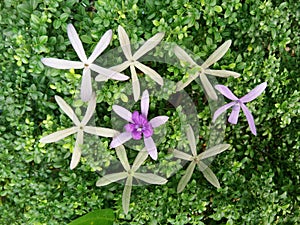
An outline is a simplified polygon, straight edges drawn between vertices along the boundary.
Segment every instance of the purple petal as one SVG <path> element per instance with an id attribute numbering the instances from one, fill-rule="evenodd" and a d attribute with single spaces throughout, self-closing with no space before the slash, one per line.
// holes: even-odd
<path id="1" fill-rule="evenodd" d="M 134 111 L 132 114 L 132 119 L 133 123 L 140 125 L 141 124 L 140 121 L 140 116 L 138 111 Z"/>
<path id="2" fill-rule="evenodd" d="M 53 58 L 42 58 L 41 60 L 44 65 L 54 68 L 59 69 L 69 69 L 73 68 L 76 69 L 80 69 L 84 68 L 84 63 L 77 61 L 73 61 L 61 59 Z"/>
<path id="3" fill-rule="evenodd" d="M 254 120 L 252 115 L 248 108 L 247 108 L 242 102 L 241 107 L 245 115 L 249 125 L 251 132 L 256 136 L 257 134 Z"/>
<path id="4" fill-rule="evenodd" d="M 152 138 L 150 137 L 148 138 L 144 138 L 145 147 L 146 147 L 148 153 L 152 159 L 156 160 L 157 158 L 157 149 L 155 144 Z"/>
<path id="5" fill-rule="evenodd" d="M 118 105 L 113 105 L 112 108 L 114 112 L 122 118 L 129 122 L 134 123 L 132 119 L 132 113 L 123 107 L 122 107 Z"/>
<path id="6" fill-rule="evenodd" d="M 227 98 L 231 100 L 238 100 L 238 99 L 231 91 L 230 89 L 223 85 L 215 85 L 215 89 L 216 89 L 223 95 Z"/>
<path id="7" fill-rule="evenodd" d="M 131 134 L 132 134 L 132 138 L 135 140 L 140 140 L 142 137 L 142 131 L 133 130 Z"/>
<path id="8" fill-rule="evenodd" d="M 132 136 L 130 132 L 124 132 L 118 135 L 119 136 L 114 137 L 110 145 L 110 148 L 114 148 L 119 146 L 128 141 L 132 138 Z"/>
<path id="9" fill-rule="evenodd" d="M 135 126 L 137 125 L 133 124 L 129 123 L 130 124 L 126 124 L 124 127 L 127 132 L 133 132 L 135 130 Z"/>
<path id="10" fill-rule="evenodd" d="M 82 62 L 86 62 L 87 60 L 87 58 L 81 41 L 73 25 L 72 24 L 68 24 L 67 29 L 67 33 L 70 41 L 72 45 L 78 56 Z"/>
<path id="11" fill-rule="evenodd" d="M 149 121 L 149 122 L 153 128 L 159 127 L 160 126 L 166 123 L 167 122 L 169 117 L 165 116 L 158 116 L 154 118 Z"/>
<path id="12" fill-rule="evenodd" d="M 229 103 L 223 106 L 216 110 L 213 116 L 213 120 L 211 121 L 215 122 L 216 119 L 224 112 L 231 107 L 237 103 L 233 102 L 230 102 L 232 103 Z"/>
<path id="13" fill-rule="evenodd" d="M 142 128 L 144 128 L 143 133 L 145 138 L 148 138 L 152 136 L 153 134 L 153 129 L 149 123 L 148 123 Z"/>
<path id="14" fill-rule="evenodd" d="M 257 86 L 247 94 L 241 98 L 240 97 L 241 102 L 246 103 L 251 101 L 259 96 L 265 89 L 267 85 L 267 82 L 265 82 Z"/>
<path id="15" fill-rule="evenodd" d="M 81 86 L 80 94 L 82 101 L 86 102 L 90 100 L 92 96 L 92 91 L 91 70 L 88 68 L 84 68 L 82 77 Z"/>
<path id="16" fill-rule="evenodd" d="M 237 104 L 235 105 L 234 105 L 231 113 L 228 119 L 228 122 L 233 124 L 237 124 L 238 118 L 239 116 L 240 106 L 241 105 Z"/>
<path id="17" fill-rule="evenodd" d="M 141 112 L 144 116 L 146 119 L 148 115 L 149 105 L 149 94 L 147 90 L 145 90 L 142 95 L 141 102 Z"/>

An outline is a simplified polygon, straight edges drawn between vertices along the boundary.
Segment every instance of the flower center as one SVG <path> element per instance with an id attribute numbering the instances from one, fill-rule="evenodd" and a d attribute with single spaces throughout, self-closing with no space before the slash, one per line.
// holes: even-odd
<path id="1" fill-rule="evenodd" d="M 129 123 L 126 125 L 125 126 L 126 131 L 131 133 L 132 134 L 132 138 L 136 140 L 140 140 L 142 137 L 143 136 L 146 138 L 151 137 L 153 133 L 153 129 L 151 125 L 143 114 L 139 114 L 139 112 L 135 111 L 132 115 L 132 119 L 133 123 Z"/>

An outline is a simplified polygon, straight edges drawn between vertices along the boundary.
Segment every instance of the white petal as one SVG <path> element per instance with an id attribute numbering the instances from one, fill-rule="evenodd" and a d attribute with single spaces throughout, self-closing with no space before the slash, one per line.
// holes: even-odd
<path id="1" fill-rule="evenodd" d="M 168 180 L 160 176 L 150 173 L 136 173 L 138 172 L 134 173 L 134 176 L 135 178 L 143 181 L 150 184 L 156 184 L 161 185 L 166 183 L 167 181 Z"/>
<path id="2" fill-rule="evenodd" d="M 149 94 L 148 90 L 145 90 L 142 95 L 141 102 L 141 112 L 147 119 L 149 107 Z"/>
<path id="3" fill-rule="evenodd" d="M 235 78 L 239 77 L 240 75 L 241 74 L 232 71 L 222 70 L 215 70 L 207 69 L 203 71 L 205 72 L 203 73 L 219 77 L 227 77 L 231 76 Z"/>
<path id="4" fill-rule="evenodd" d="M 97 127 L 89 126 L 84 126 L 84 132 L 88 132 L 87 133 L 103 137 L 112 137 L 117 136 L 115 135 L 119 134 L 119 132 L 115 130 L 108 128 Z"/>
<path id="5" fill-rule="evenodd" d="M 120 64 L 109 68 L 109 69 L 119 72 L 121 72 L 128 68 L 132 63 L 133 62 L 126 61 Z"/>
<path id="6" fill-rule="evenodd" d="M 208 79 L 205 74 L 201 74 L 200 77 L 201 82 L 205 92 L 209 98 L 213 100 L 217 100 L 218 98 L 214 88 L 213 87 Z"/>
<path id="7" fill-rule="evenodd" d="M 190 180 L 194 170 L 195 166 L 196 165 L 194 161 L 192 161 L 189 165 L 184 175 L 180 180 L 177 187 L 177 193 L 178 193 L 182 192 L 187 184 Z"/>
<path id="8" fill-rule="evenodd" d="M 130 167 L 127 156 L 126 151 L 123 145 L 119 145 L 121 146 L 116 147 L 116 153 L 122 165 L 126 171 L 130 170 Z"/>
<path id="9" fill-rule="evenodd" d="M 78 128 L 76 127 L 72 127 L 70 128 L 58 131 L 46 136 L 41 138 L 40 141 L 42 143 L 49 143 L 56 142 L 64 138 L 77 132 L 78 130 Z"/>
<path id="10" fill-rule="evenodd" d="M 132 170 L 135 171 L 139 169 L 139 168 L 144 162 L 148 157 L 148 153 L 145 148 L 143 148 L 136 157 L 132 166 Z"/>
<path id="11" fill-rule="evenodd" d="M 192 128 L 189 124 L 186 130 L 187 138 L 189 142 L 190 147 L 193 155 L 195 156 L 197 155 L 196 146 L 196 142 L 194 133 Z"/>
<path id="12" fill-rule="evenodd" d="M 91 70 L 88 68 L 84 68 L 82 78 L 80 92 L 80 94 L 82 101 L 86 102 L 90 100 L 92 96 L 92 87 L 91 74 Z"/>
<path id="13" fill-rule="evenodd" d="M 218 145 L 217 145 L 208 149 L 200 154 L 198 157 L 198 159 L 203 159 L 208 158 L 212 156 L 214 156 L 221 153 L 222 152 L 228 149 L 231 146 L 228 144 L 220 144 Z"/>
<path id="14" fill-rule="evenodd" d="M 158 116 L 154 118 L 149 121 L 149 122 L 153 128 L 159 127 L 160 126 L 164 124 L 168 121 L 169 117 L 165 116 Z"/>
<path id="15" fill-rule="evenodd" d="M 130 41 L 128 36 L 126 32 L 123 27 L 119 25 L 118 28 L 118 34 L 121 47 L 125 56 L 128 60 L 131 60 L 132 59 L 132 55 Z"/>
<path id="16" fill-rule="evenodd" d="M 190 155 L 184 152 L 176 150 L 177 149 L 174 149 L 173 154 L 175 158 L 177 158 L 182 159 L 187 161 L 191 161 L 193 160 L 193 156 Z"/>
<path id="17" fill-rule="evenodd" d="M 132 136 L 130 132 L 124 132 L 120 134 L 113 138 L 113 139 L 110 145 L 110 148 L 115 148 L 123 144 L 128 141 L 132 138 Z"/>
<path id="18" fill-rule="evenodd" d="M 132 176 L 128 176 L 128 178 L 127 178 L 123 192 L 122 199 L 122 203 L 123 209 L 125 214 L 127 214 L 129 210 L 130 199 L 132 186 Z"/>
<path id="19" fill-rule="evenodd" d="M 203 172 L 202 170 L 202 172 L 204 176 L 207 180 L 208 181 L 214 186 L 217 188 L 220 188 L 220 185 L 218 180 L 216 176 L 213 172 L 208 166 Z M 202 163 L 201 161 L 198 163 Z"/>
<path id="20" fill-rule="evenodd" d="M 183 49 L 178 46 L 175 46 L 174 48 L 174 52 L 178 59 L 184 62 L 190 63 L 188 64 L 191 66 L 197 66 L 197 65 L 194 61 Z"/>
<path id="21" fill-rule="evenodd" d="M 83 143 L 83 132 L 81 129 L 77 134 L 75 145 L 72 155 L 71 163 L 70 164 L 70 168 L 71 170 L 75 168 L 78 164 L 80 160 L 81 156 L 81 146 Z"/>
<path id="22" fill-rule="evenodd" d="M 128 80 L 129 78 L 129 77 L 125 75 L 115 71 L 111 69 L 107 69 L 99 66 L 95 64 L 91 64 L 90 67 L 93 71 L 97 72 L 98 74 L 95 79 L 95 80 L 99 82 L 102 81 L 106 81 L 108 79 L 120 80 L 121 81 Z"/>
<path id="23" fill-rule="evenodd" d="M 184 89 L 187 86 L 194 80 L 199 76 L 199 73 L 197 72 L 193 74 L 189 74 L 189 76 L 187 80 L 186 80 L 184 84 L 182 81 L 179 81 L 176 85 L 176 91 L 180 91 Z"/>
<path id="24" fill-rule="evenodd" d="M 121 106 L 117 105 L 113 105 L 112 108 L 115 113 L 119 116 L 125 120 L 129 122 L 134 123 L 132 119 L 132 113 L 125 108 Z"/>
<path id="25" fill-rule="evenodd" d="M 66 60 L 62 59 L 52 58 L 42 58 L 41 60 L 44 65 L 54 68 L 59 69 L 80 69 L 84 68 L 84 64 L 82 62 Z"/>
<path id="26" fill-rule="evenodd" d="M 83 118 L 81 124 L 85 126 L 88 123 L 92 116 L 95 111 L 96 105 L 96 97 L 95 93 L 92 93 L 92 96 L 90 100 L 89 101 L 87 109 Z"/>
<path id="27" fill-rule="evenodd" d="M 162 86 L 163 84 L 163 78 L 154 70 L 147 66 L 146 66 L 143 64 L 137 61 L 135 64 L 136 67 L 140 70 L 146 75 L 147 75 L 153 80 L 157 83 Z"/>
<path id="28" fill-rule="evenodd" d="M 158 155 L 157 153 L 157 149 L 155 143 L 152 138 L 153 137 L 147 137 L 149 138 L 144 138 L 145 147 L 146 147 L 148 153 L 153 160 L 157 160 Z"/>
<path id="29" fill-rule="evenodd" d="M 204 69 L 208 68 L 208 67 L 216 62 L 223 57 L 228 50 L 231 44 L 231 40 L 227 40 L 229 41 L 224 42 L 220 47 L 216 49 L 202 65 L 202 66 Z"/>
<path id="30" fill-rule="evenodd" d="M 112 30 L 108 30 L 101 38 L 90 57 L 88 59 L 88 64 L 89 64 L 93 63 L 98 56 L 106 49 L 110 42 L 112 37 Z"/>
<path id="31" fill-rule="evenodd" d="M 80 122 L 72 108 L 59 96 L 56 95 L 55 98 L 56 101 L 65 114 L 72 120 L 74 124 L 78 126 L 80 123 Z"/>
<path id="32" fill-rule="evenodd" d="M 68 24 L 67 29 L 68 36 L 71 43 L 78 56 L 82 62 L 86 62 L 87 60 L 87 58 L 81 41 L 73 25 L 72 24 Z"/>
<path id="33" fill-rule="evenodd" d="M 137 60 L 148 52 L 156 47 L 160 42 L 163 38 L 164 37 L 164 33 L 158 33 L 144 43 L 135 53 L 133 56 L 134 59 Z"/>
<path id="34" fill-rule="evenodd" d="M 101 187 L 99 186 L 104 186 L 117 181 L 120 180 L 125 179 L 127 176 L 128 175 L 127 172 L 118 172 L 120 173 L 115 173 L 106 175 L 102 177 L 97 181 L 96 186 Z"/>
<path id="35" fill-rule="evenodd" d="M 135 68 L 132 64 L 130 67 L 130 68 L 132 80 L 132 89 L 135 102 L 136 100 L 137 102 L 140 96 L 140 85 L 137 75 Z"/>

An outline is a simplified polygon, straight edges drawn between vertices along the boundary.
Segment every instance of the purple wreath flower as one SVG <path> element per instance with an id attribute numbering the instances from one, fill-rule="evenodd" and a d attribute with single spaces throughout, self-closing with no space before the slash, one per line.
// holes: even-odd
<path id="1" fill-rule="evenodd" d="M 233 124 L 237 124 L 240 108 L 242 108 L 248 122 L 251 132 L 255 135 L 257 134 L 255 125 L 253 117 L 251 113 L 244 103 L 246 103 L 251 101 L 258 97 L 265 89 L 267 85 L 267 83 L 265 82 L 257 86 L 247 94 L 239 99 L 225 86 L 223 85 L 216 85 L 215 88 L 223 95 L 227 98 L 231 100 L 233 100 L 233 102 L 227 104 L 221 107 L 215 111 L 213 118 L 213 122 L 224 112 L 228 109 L 232 107 L 232 111 L 228 119 L 228 122 Z"/>
<path id="2" fill-rule="evenodd" d="M 152 159 L 157 160 L 157 149 L 154 141 L 152 138 L 153 133 L 153 129 L 162 125 L 166 123 L 169 117 L 165 116 L 158 116 L 148 121 L 147 117 L 149 108 L 149 94 L 146 89 L 143 93 L 141 101 L 141 113 L 135 111 L 132 113 L 126 109 L 118 105 L 113 105 L 113 111 L 117 114 L 122 118 L 129 122 L 129 123 L 124 126 L 125 130 L 126 131 L 114 137 L 110 145 L 111 148 L 115 148 L 132 139 L 137 140 L 144 139 L 144 143 L 148 153 Z"/>

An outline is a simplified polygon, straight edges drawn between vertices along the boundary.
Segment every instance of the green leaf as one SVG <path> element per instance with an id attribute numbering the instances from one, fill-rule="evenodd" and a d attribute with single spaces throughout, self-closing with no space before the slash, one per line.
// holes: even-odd
<path id="1" fill-rule="evenodd" d="M 218 12 L 216 13 L 221 13 L 222 11 L 222 7 L 217 5 L 215 6 L 214 7 L 214 11 Z"/>
<path id="2" fill-rule="evenodd" d="M 77 219 L 68 224 L 69 225 L 112 225 L 114 220 L 114 213 L 112 209 L 97 209 L 99 210 L 95 210 Z"/>

